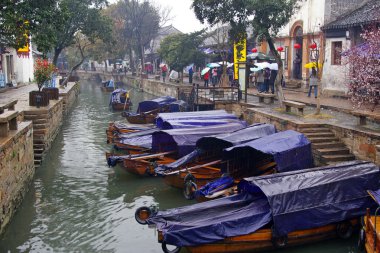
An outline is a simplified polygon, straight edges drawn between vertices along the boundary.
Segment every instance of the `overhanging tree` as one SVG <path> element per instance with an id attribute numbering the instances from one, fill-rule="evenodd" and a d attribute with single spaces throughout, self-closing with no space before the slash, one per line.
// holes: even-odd
<path id="1" fill-rule="evenodd" d="M 371 25 L 365 29 L 361 35 L 364 41 L 365 42 L 345 52 L 345 62 L 350 70 L 348 73 L 349 78 L 347 83 L 351 97 L 351 100 L 356 107 L 366 106 L 370 108 L 373 112 L 380 103 L 380 28 L 376 25 Z"/>
<path id="2" fill-rule="evenodd" d="M 106 17 L 101 15 L 100 10 L 104 7 L 107 2 L 106 0 L 56 0 L 55 8 L 51 10 L 52 19 L 46 20 L 40 26 L 41 28 L 33 34 L 33 39 L 39 50 L 46 53 L 53 49 L 53 64 L 56 64 L 59 56 L 63 49 L 67 48 L 75 43 L 75 35 L 80 32 L 89 38 L 99 37 L 106 29 L 104 28 L 108 26 Z"/>
<path id="3" fill-rule="evenodd" d="M 31 0 L 27 1 L 17 0 L 2 0 L 0 3 L 0 47 L 9 46 L 9 47 L 18 48 L 25 46 L 28 41 L 28 36 L 25 36 L 26 32 L 31 33 L 41 28 L 41 24 L 46 20 L 50 20 L 51 15 L 51 11 L 56 1 L 54 0 Z"/>
<path id="4" fill-rule="evenodd" d="M 283 72 L 283 64 L 281 58 L 274 45 L 274 39 L 280 28 L 287 24 L 292 16 L 299 6 L 299 2 L 303 0 L 268 0 L 264 1 L 260 0 L 211 0 L 207 1 L 199 0 L 193 0 L 192 7 L 197 17 L 202 23 L 206 21 L 212 25 L 220 23 L 227 23 L 231 25 L 231 34 L 235 41 L 241 41 L 245 35 L 246 30 L 248 26 L 252 27 L 259 40 L 264 40 L 268 43 L 271 53 L 276 59 L 279 69 L 275 85 L 279 101 L 281 105 L 284 98 L 281 83 L 281 79 Z"/>
<path id="5" fill-rule="evenodd" d="M 202 63 L 204 60 L 204 53 L 199 50 L 199 47 L 202 43 L 204 39 L 203 35 L 204 31 L 193 32 L 195 33 L 185 34 L 176 34 L 168 36 L 161 42 L 159 52 L 160 57 L 164 59 L 171 69 L 173 69 L 181 74 L 181 81 L 183 84 L 183 69 L 187 66 L 193 63 L 197 65 Z"/>

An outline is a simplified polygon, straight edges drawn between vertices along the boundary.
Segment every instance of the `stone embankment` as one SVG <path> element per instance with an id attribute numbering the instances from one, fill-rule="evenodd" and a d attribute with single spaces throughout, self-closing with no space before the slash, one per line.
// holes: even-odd
<path id="1" fill-rule="evenodd" d="M 2 128 L 0 139 L 0 234 L 1 234 L 21 203 L 25 195 L 34 176 L 36 167 L 40 165 L 46 152 L 48 151 L 58 132 L 66 115 L 75 101 L 79 91 L 79 83 L 69 83 L 65 89 L 59 89 L 59 100 L 51 100 L 48 106 L 44 107 L 38 107 L 30 106 L 28 101 L 29 91 L 36 88 L 31 86 L 8 91 L 5 94 L 0 100 L 0 106 L 11 101 L 18 101 L 14 108 L 9 108 L 4 110 L 0 115 L 0 124 Z M 16 126 L 14 126 L 9 116 L 6 115 L 12 115 L 17 116 Z"/>

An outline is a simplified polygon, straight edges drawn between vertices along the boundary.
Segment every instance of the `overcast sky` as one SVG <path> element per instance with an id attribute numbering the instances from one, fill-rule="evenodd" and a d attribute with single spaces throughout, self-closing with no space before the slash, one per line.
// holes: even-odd
<path id="1" fill-rule="evenodd" d="M 206 27 L 199 22 L 196 18 L 194 13 L 191 7 L 192 0 L 150 0 L 160 6 L 167 7 L 171 8 L 171 14 L 172 20 L 168 22 L 168 25 L 172 24 L 176 28 L 182 32 L 187 33 L 197 31 L 202 29 Z M 119 0 L 109 0 L 108 3 L 114 3 Z"/>
<path id="2" fill-rule="evenodd" d="M 168 6 L 171 10 L 171 16 L 174 18 L 168 23 L 172 23 L 173 26 L 179 30 L 185 33 L 193 32 L 201 29 L 205 27 L 205 25 L 202 25 L 196 18 L 195 14 L 191 8 L 192 0 L 152 0 L 156 3 L 161 6 Z"/>

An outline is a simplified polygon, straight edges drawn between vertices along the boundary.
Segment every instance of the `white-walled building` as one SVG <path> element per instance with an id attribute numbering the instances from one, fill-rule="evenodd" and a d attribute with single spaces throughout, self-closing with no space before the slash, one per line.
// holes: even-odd
<path id="1" fill-rule="evenodd" d="M 31 82 L 34 78 L 34 62 L 31 50 L 27 54 L 19 55 L 17 54 L 17 50 L 13 48 L 7 48 L 0 54 L 1 60 L 0 73 L 4 74 L 5 84 L 10 83 L 14 85 Z"/>

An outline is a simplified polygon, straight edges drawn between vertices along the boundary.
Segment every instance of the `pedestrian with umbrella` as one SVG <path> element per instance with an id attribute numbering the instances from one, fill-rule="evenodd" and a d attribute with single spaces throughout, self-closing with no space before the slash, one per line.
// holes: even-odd
<path id="1" fill-rule="evenodd" d="M 210 68 L 208 67 L 207 67 L 201 71 L 201 76 L 203 76 L 204 83 L 204 87 L 208 87 L 209 79 L 209 72 Z"/>

